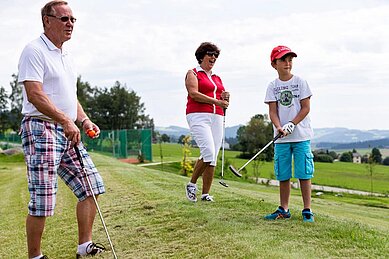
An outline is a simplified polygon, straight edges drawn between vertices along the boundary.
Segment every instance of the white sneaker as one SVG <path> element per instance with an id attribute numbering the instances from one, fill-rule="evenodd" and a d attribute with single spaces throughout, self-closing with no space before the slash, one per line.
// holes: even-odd
<path id="1" fill-rule="evenodd" d="M 203 201 L 214 202 L 213 196 L 211 196 L 207 194 L 203 196 L 202 196 L 201 200 Z"/>
<path id="2" fill-rule="evenodd" d="M 196 194 L 197 190 L 197 186 L 195 184 L 189 183 L 186 186 L 186 196 L 188 200 L 192 202 L 196 202 L 197 200 Z"/>
<path id="3" fill-rule="evenodd" d="M 93 256 L 97 254 L 100 254 L 106 251 L 106 249 L 102 244 L 98 243 L 91 243 L 87 246 L 86 250 L 86 254 L 82 255 L 78 253 L 77 252 L 76 257 L 77 259 L 85 257 Z"/>

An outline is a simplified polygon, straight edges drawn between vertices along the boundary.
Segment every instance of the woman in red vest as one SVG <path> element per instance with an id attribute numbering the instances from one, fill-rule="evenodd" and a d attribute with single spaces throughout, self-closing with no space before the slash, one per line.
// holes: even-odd
<path id="1" fill-rule="evenodd" d="M 200 156 L 195 165 L 191 180 L 186 187 L 186 195 L 188 199 L 193 202 L 197 202 L 197 187 L 196 182 L 201 175 L 203 179 L 203 184 L 201 201 L 213 201 L 213 197 L 208 194 L 212 184 L 218 153 L 222 144 L 223 130 L 223 122 L 224 110 L 229 106 L 229 93 L 225 89 L 219 76 L 213 74 L 212 69 L 220 53 L 220 49 L 215 45 L 209 42 L 203 42 L 197 49 L 195 53 L 196 58 L 199 64 L 196 68 L 189 70 L 186 75 L 185 84 L 188 92 L 186 112 L 187 121 L 192 135 L 200 150 Z"/>

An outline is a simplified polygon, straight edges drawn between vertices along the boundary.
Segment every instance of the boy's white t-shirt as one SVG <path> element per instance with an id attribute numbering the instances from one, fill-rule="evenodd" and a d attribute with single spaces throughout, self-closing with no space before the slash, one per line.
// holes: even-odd
<path id="1" fill-rule="evenodd" d="M 278 115 L 282 126 L 294 119 L 301 109 L 300 101 L 313 95 L 306 80 L 294 75 L 289 81 L 282 81 L 278 78 L 271 82 L 268 86 L 264 103 L 277 102 Z M 301 122 L 297 124 L 292 134 L 277 140 L 276 143 L 284 143 L 305 141 L 312 139 L 313 135 L 309 115 L 307 115 Z M 277 136 L 277 131 L 273 124 L 274 136 Z"/>

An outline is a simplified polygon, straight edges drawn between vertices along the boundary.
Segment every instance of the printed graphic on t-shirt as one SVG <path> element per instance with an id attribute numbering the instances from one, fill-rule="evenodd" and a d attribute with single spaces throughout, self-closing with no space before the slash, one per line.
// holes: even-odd
<path id="1" fill-rule="evenodd" d="M 293 97 L 293 95 L 291 91 L 288 90 L 286 91 L 281 92 L 280 97 L 280 104 L 284 106 L 288 106 L 292 103 Z"/>

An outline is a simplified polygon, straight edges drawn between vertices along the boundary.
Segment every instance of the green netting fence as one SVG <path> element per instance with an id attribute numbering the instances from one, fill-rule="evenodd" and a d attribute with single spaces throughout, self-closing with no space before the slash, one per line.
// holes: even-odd
<path id="1" fill-rule="evenodd" d="M 104 153 L 109 153 L 113 156 L 119 158 L 136 158 L 141 161 L 152 161 L 152 129 L 125 129 L 121 130 L 102 130 L 98 139 L 91 139 L 83 134 L 83 142 L 88 149 L 88 150 L 101 152 Z"/>
<path id="2" fill-rule="evenodd" d="M 13 133 L 5 133 L 7 134 L 0 133 L 0 141 L 6 143 L 16 143 L 21 144 L 21 140 L 20 136 L 16 133 L 15 132 Z"/>
<path id="3" fill-rule="evenodd" d="M 95 139 L 91 139 L 84 134 L 82 134 L 82 140 L 88 150 L 104 153 L 119 158 L 135 158 L 142 162 L 143 161 L 152 161 L 152 129 L 124 129 L 122 130 L 102 130 L 99 137 Z M 22 143 L 20 137 L 15 133 L 8 133 L 6 134 L 0 134 L 0 142 Z"/>

